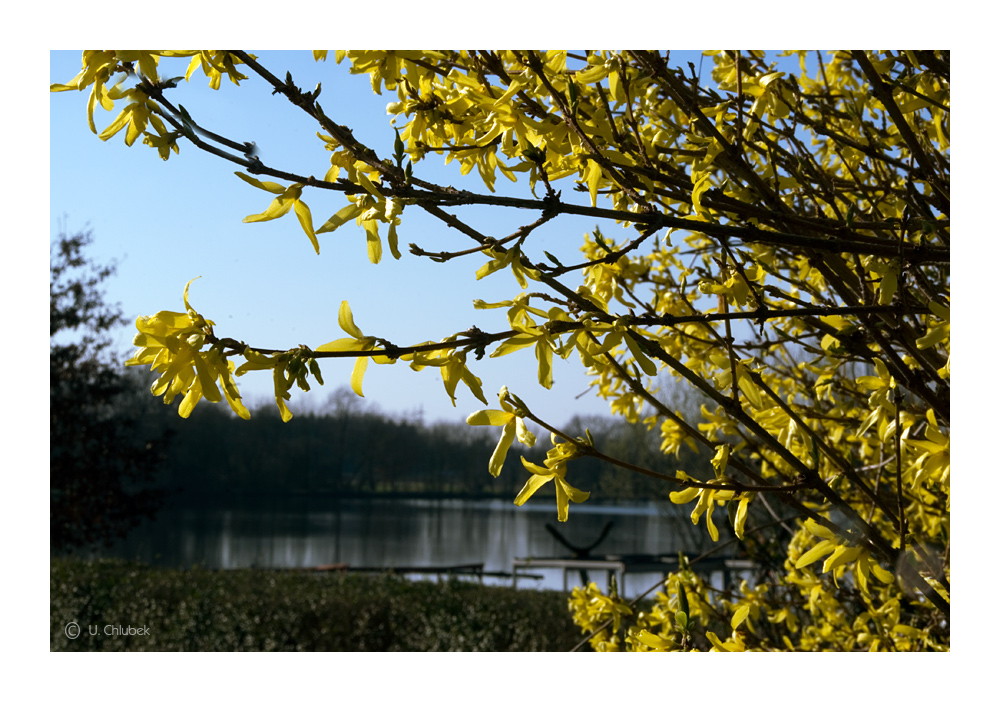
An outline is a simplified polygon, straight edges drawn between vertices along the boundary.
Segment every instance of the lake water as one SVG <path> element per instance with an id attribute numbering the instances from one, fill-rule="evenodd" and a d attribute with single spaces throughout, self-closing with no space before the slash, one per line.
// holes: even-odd
<path id="1" fill-rule="evenodd" d="M 483 563 L 485 571 L 511 572 L 513 558 L 567 558 L 572 554 L 545 529 L 550 524 L 572 545 L 583 548 L 595 542 L 609 521 L 615 524 L 593 554 L 596 558 L 608 554 L 672 554 L 680 550 L 696 554 L 713 546 L 702 523 L 698 528 L 691 526 L 687 508 L 653 503 L 571 505 L 568 523 L 558 523 L 554 501 L 516 507 L 504 500 L 335 499 L 282 499 L 236 508 L 166 508 L 155 521 L 143 524 L 107 554 L 165 567 L 227 569 L 251 567 L 270 568 L 305 568 L 337 563 L 370 568 L 439 567 Z M 548 569 L 533 571 L 543 578 L 518 580 L 518 588 L 563 589 L 562 571 Z M 625 596 L 637 595 L 661 579 L 655 574 L 633 573 L 627 575 Z M 511 585 L 511 578 L 486 577 L 484 583 Z M 590 571 L 590 577 L 603 586 L 607 582 L 604 573 Z M 569 587 L 581 584 L 578 571 L 569 571 Z"/>

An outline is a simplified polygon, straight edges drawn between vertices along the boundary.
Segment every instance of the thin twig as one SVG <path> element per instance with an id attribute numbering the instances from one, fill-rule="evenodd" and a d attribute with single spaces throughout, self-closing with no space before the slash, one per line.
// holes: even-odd
<path id="1" fill-rule="evenodd" d="M 688 561 L 688 565 L 693 565 L 719 551 L 741 541 L 736 537 L 727 541 L 723 542 Z M 571 649 L 570 652 L 576 652 L 596 635 L 614 622 L 610 617 L 606 622 L 590 633 Z M 655 584 L 629 602 L 628 607 L 632 608 L 654 591 L 668 582 L 669 576 Z M 744 532 L 744 537 L 759 531 L 792 521 L 799 517 L 790 517 L 749 529 Z"/>

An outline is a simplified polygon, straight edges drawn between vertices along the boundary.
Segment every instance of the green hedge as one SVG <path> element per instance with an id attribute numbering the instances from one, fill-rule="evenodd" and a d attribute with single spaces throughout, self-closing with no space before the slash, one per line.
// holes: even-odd
<path id="1" fill-rule="evenodd" d="M 398 576 L 325 574 L 307 572 L 167 570 L 114 560 L 90 561 L 52 559 L 50 577 L 51 651 L 567 651 L 581 638 L 570 619 L 565 595 L 555 592 L 521 591 L 466 582 L 414 582 Z M 64 631 L 69 622 L 77 622 L 81 633 L 73 640 Z M 109 626 L 149 633 L 122 634 L 104 628 Z"/>

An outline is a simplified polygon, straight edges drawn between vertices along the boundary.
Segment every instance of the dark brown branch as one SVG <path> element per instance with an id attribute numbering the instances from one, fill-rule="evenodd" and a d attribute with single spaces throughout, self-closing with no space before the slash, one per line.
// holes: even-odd
<path id="1" fill-rule="evenodd" d="M 927 181 L 938 195 L 937 205 L 942 212 L 950 214 L 950 198 L 948 184 L 938 176 L 937 170 L 913 132 L 892 96 L 892 90 L 884 83 L 865 53 L 860 50 L 852 50 L 851 55 L 861 68 L 869 82 L 875 95 L 885 108 L 920 167 Z"/>

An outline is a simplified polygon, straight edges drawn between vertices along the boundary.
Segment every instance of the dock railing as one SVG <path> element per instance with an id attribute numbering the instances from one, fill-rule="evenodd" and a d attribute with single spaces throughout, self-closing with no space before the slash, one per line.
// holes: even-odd
<path id="1" fill-rule="evenodd" d="M 516 589 L 519 578 L 533 577 L 524 571 L 543 569 L 562 570 L 563 592 L 569 592 L 569 572 L 575 570 L 587 575 L 592 570 L 606 571 L 607 587 L 610 588 L 612 575 L 616 576 L 619 592 L 625 592 L 626 573 L 660 573 L 664 579 L 679 568 L 679 559 L 677 555 L 659 555 L 655 556 L 630 554 L 626 555 L 608 555 L 603 557 L 584 559 L 560 558 L 515 558 L 512 565 L 513 585 Z M 709 557 L 700 559 L 691 566 L 692 570 L 710 578 L 717 573 L 721 573 L 723 590 L 729 586 L 737 574 L 753 572 L 757 566 L 752 561 L 723 557 Z"/>

